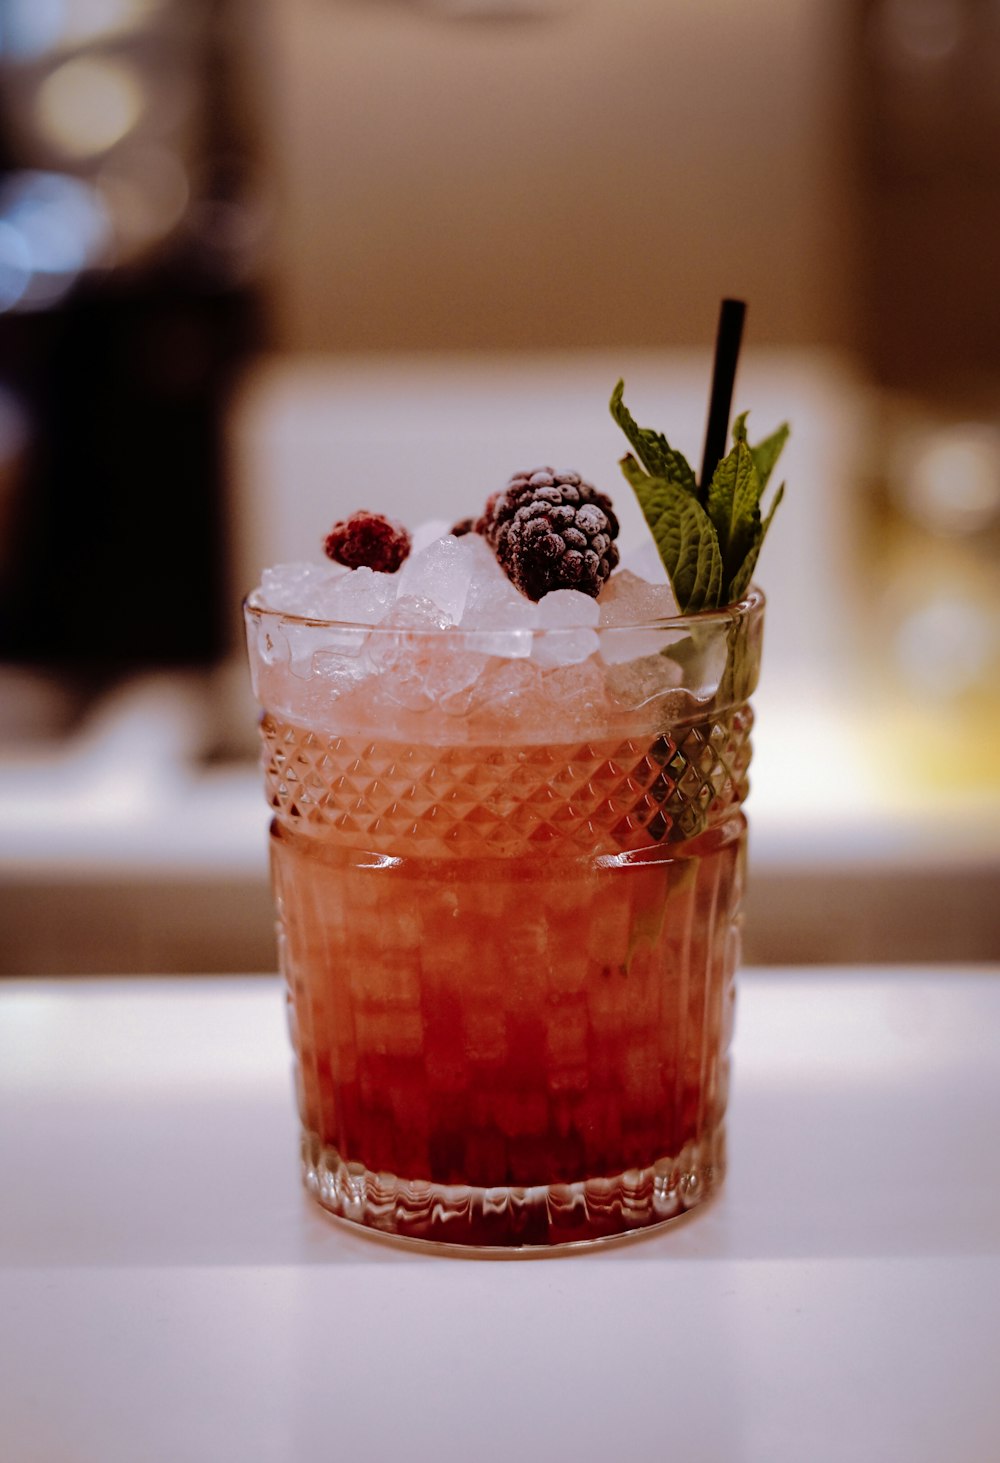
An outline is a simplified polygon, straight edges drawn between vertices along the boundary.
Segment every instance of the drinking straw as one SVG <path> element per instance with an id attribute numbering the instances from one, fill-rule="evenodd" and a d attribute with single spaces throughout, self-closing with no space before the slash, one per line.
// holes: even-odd
<path id="1" fill-rule="evenodd" d="M 699 486 L 699 498 L 704 503 L 712 477 L 719 462 L 726 452 L 733 390 L 746 310 L 745 301 L 725 297 L 721 302 L 715 350 L 710 403 Z"/>

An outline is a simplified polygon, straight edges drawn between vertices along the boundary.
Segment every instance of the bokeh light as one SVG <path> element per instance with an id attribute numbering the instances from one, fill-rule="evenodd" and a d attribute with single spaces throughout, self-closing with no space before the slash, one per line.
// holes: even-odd
<path id="1" fill-rule="evenodd" d="M 26 241 L 20 232 L 4 219 L 0 217 L 0 311 L 9 310 L 17 306 L 23 297 L 31 276 L 30 256 Z"/>
<path id="2" fill-rule="evenodd" d="M 31 60 L 63 47 L 82 45 L 138 29 L 162 4 L 164 0 L 6 0 L 6 11 L 2 32 L 2 49 L 17 60 Z"/>
<path id="3" fill-rule="evenodd" d="M 114 231 L 119 261 L 128 259 L 166 236 L 184 216 L 190 197 L 190 184 L 187 172 L 177 152 L 165 146 L 151 144 L 132 146 L 116 153 L 101 167 L 96 176 L 96 187 L 108 210 Z"/>
<path id="4" fill-rule="evenodd" d="M 886 0 L 876 18 L 876 29 L 882 52 L 891 65 L 904 69 L 931 67 L 948 61 L 961 47 L 965 25 L 962 5 L 956 0 Z"/>
<path id="5" fill-rule="evenodd" d="M 969 422 L 909 435 L 894 475 L 894 494 L 907 514 L 936 533 L 975 533 L 995 518 L 1000 519 L 1000 430 L 986 423 Z"/>
<path id="6" fill-rule="evenodd" d="M 35 101 L 36 124 L 47 141 L 69 157 L 82 158 L 106 151 L 122 140 L 138 123 L 148 103 L 148 86 L 134 65 L 120 58 L 84 55 L 66 61 L 45 78 L 38 90 Z"/>
<path id="7" fill-rule="evenodd" d="M 57 173 L 27 171 L 12 175 L 0 190 L 0 310 L 45 308 L 63 297 L 84 270 L 103 262 L 110 240 L 110 224 L 105 206 L 93 188 L 83 180 Z"/>
<path id="8" fill-rule="evenodd" d="M 996 652 L 996 623 L 985 607 L 954 589 L 950 592 L 935 595 L 904 618 L 896 633 L 896 651 L 898 666 L 913 692 L 940 697 L 956 697 L 975 688 L 981 683 Z"/>

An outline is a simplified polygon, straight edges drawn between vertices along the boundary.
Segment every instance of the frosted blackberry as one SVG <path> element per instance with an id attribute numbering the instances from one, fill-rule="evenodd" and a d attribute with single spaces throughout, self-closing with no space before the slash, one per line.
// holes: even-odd
<path id="1" fill-rule="evenodd" d="M 350 568 L 367 567 L 380 572 L 394 573 L 410 554 L 411 540 L 409 533 L 402 525 L 380 514 L 359 510 L 346 519 L 335 523 L 324 541 L 324 552 L 329 558 Z"/>
<path id="2" fill-rule="evenodd" d="M 620 529 L 609 497 L 583 481 L 578 473 L 543 468 L 514 475 L 504 489 L 491 496 L 475 528 L 490 544 L 509 578 L 528 598 L 536 601 L 551 590 L 572 588 L 596 598 L 620 557 L 614 541 Z"/>

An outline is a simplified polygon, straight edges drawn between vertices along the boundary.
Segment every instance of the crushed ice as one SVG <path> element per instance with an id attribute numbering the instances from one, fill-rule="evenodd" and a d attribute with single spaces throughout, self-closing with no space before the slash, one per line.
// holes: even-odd
<path id="1" fill-rule="evenodd" d="M 585 709 L 609 692 L 624 706 L 640 707 L 676 688 L 684 680 L 681 665 L 669 656 L 665 629 L 653 627 L 679 610 L 653 544 L 632 555 L 610 579 L 598 600 L 577 591 L 560 588 L 534 604 L 513 587 L 488 545 L 475 532 L 455 537 L 444 520 L 433 520 L 415 529 L 411 554 L 396 574 L 310 563 L 291 563 L 266 568 L 251 603 L 323 625 L 297 625 L 294 618 L 260 629 L 262 658 L 270 664 L 283 659 L 295 677 L 320 679 L 326 694 L 336 699 L 375 674 L 392 687 L 390 700 L 415 711 L 434 704 L 455 715 L 465 715 L 472 701 L 512 717 L 525 692 L 546 681 L 551 695 L 557 680 L 569 706 Z M 458 637 L 447 653 L 422 654 L 422 631 L 453 627 L 476 632 L 473 638 Z M 711 693 L 714 666 L 695 693 Z"/>

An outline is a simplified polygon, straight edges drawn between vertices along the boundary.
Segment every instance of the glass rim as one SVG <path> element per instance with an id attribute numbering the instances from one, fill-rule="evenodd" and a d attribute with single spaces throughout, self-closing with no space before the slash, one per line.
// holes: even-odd
<path id="1" fill-rule="evenodd" d="M 242 603 L 244 615 L 258 621 L 295 625 L 316 629 L 347 630 L 375 634 L 418 636 L 433 638 L 460 636 L 469 638 L 488 637 L 494 639 L 498 634 L 542 636 L 574 634 L 586 629 L 603 636 L 620 632 L 653 631 L 665 632 L 682 630 L 689 626 L 726 629 L 745 620 L 766 606 L 766 597 L 758 585 L 752 583 L 740 600 L 719 608 L 605 625 L 599 624 L 514 626 L 501 623 L 483 626 L 465 626 L 458 624 L 435 626 L 388 625 L 304 615 L 255 603 L 256 588 L 245 596 Z"/>

